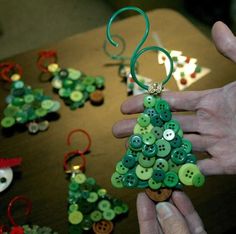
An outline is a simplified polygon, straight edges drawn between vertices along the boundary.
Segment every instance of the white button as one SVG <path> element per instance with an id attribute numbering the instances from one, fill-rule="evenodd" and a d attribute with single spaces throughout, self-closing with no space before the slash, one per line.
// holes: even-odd
<path id="1" fill-rule="evenodd" d="M 8 188 L 11 183 L 13 179 L 13 172 L 11 168 L 2 168 L 4 169 L 0 169 L 0 192 L 1 192 Z"/>
<path id="2" fill-rule="evenodd" d="M 163 132 L 163 136 L 165 140 L 169 141 L 173 140 L 175 136 L 175 132 L 171 129 L 167 129 Z"/>

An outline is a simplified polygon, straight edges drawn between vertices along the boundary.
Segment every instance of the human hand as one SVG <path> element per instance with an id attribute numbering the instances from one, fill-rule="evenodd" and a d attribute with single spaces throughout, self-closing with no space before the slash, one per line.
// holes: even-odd
<path id="1" fill-rule="evenodd" d="M 163 234 L 161 233 L 170 234 L 202 234 L 206 233 L 202 222 L 198 214 L 194 208 L 190 200 L 184 193 L 179 191 L 176 191 L 172 193 L 171 202 L 160 202 L 155 206 L 154 202 L 149 199 L 145 193 L 139 193 L 137 200 L 137 206 L 138 218 L 140 230 L 140 234 Z"/>
<path id="2" fill-rule="evenodd" d="M 173 118 L 179 121 L 185 134 L 184 137 L 188 139 L 192 142 L 194 151 L 209 152 L 209 158 L 197 161 L 202 173 L 206 175 L 223 174 L 236 174 L 236 87 L 236 81 L 220 88 L 210 90 L 200 91 L 170 92 L 163 92 L 162 96 L 170 105 L 173 112 L 178 112 L 173 115 Z M 219 51 L 226 56 L 236 62 L 236 39 L 226 25 L 218 21 L 213 27 L 212 32 L 214 42 Z M 144 110 L 143 103 L 143 95 L 141 95 L 132 97 L 123 103 L 121 107 L 122 114 L 133 114 L 142 112 Z M 121 120 L 113 126 L 113 132 L 116 137 L 126 137 L 132 134 L 132 131 L 137 119 Z M 189 115 L 177 114 L 181 111 L 189 112 Z"/>

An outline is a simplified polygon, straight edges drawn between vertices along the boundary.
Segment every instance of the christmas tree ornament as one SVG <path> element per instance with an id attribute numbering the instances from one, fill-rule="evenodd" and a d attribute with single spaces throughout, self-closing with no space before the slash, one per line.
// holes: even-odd
<path id="1" fill-rule="evenodd" d="M 11 86 L 10 94 L 6 97 L 6 101 L 7 105 L 3 112 L 4 117 L 1 121 L 1 126 L 5 129 L 9 129 L 15 126 L 27 126 L 29 133 L 34 134 L 38 132 L 47 130 L 49 126 L 48 117 L 51 113 L 55 113 L 59 110 L 60 106 L 59 102 L 55 101 L 49 96 L 45 95 L 42 89 L 33 89 L 29 86 L 24 83 L 21 78 L 23 73 L 23 71 L 20 65 L 15 63 L 4 63 L 0 65 L 0 67 L 3 66 L 0 73 L 0 76 L 3 80 L 8 82 Z"/>
<path id="2" fill-rule="evenodd" d="M 18 157 L 19 158 L 0 158 L 0 193 L 4 191 L 9 187 L 13 180 L 13 172 L 12 168 L 21 165 L 22 159 Z"/>
<path id="3" fill-rule="evenodd" d="M 86 159 L 85 155 L 90 149 L 91 143 L 91 139 L 88 133 L 81 129 L 74 129 L 68 136 L 67 140 L 67 144 L 70 145 L 70 139 L 72 135 L 77 132 L 80 132 L 84 134 L 88 140 L 87 146 L 82 150 L 74 150 L 69 152 L 64 155 L 64 169 L 66 173 L 70 175 L 69 191 L 68 196 L 68 211 L 69 233 L 83 233 L 90 230 L 97 234 L 107 234 L 112 233 L 114 226 L 113 222 L 121 215 L 128 213 L 128 206 L 122 201 L 118 199 L 114 198 L 108 194 L 106 189 L 101 187 L 97 184 L 95 179 L 87 176 L 84 172 L 86 167 Z M 69 167 L 68 163 L 73 157 L 78 157 L 81 162 Z"/>
<path id="4" fill-rule="evenodd" d="M 153 200 L 157 202 L 167 200 L 171 195 L 173 190 L 178 189 L 182 189 L 184 185 L 199 187 L 203 185 L 205 181 L 204 177 L 196 164 L 196 157 L 192 151 L 192 145 L 190 141 L 183 137 L 183 132 L 178 121 L 172 119 L 172 114 L 170 106 L 161 96 L 164 85 L 168 82 L 172 75 L 173 69 L 173 62 L 169 53 L 161 47 L 153 46 L 141 48 L 147 37 L 149 32 L 149 21 L 147 16 L 141 9 L 134 7 L 125 7 L 114 13 L 107 26 L 107 38 L 112 45 L 119 46 L 112 38 L 110 31 L 111 24 L 118 14 L 128 10 L 132 10 L 137 12 L 144 16 L 146 24 L 146 28 L 145 33 L 135 50 L 131 58 L 131 75 L 135 82 L 147 92 L 143 99 L 144 112 L 138 115 L 136 124 L 133 130 L 133 134 L 129 138 L 128 143 L 128 147 L 122 159 L 117 164 L 111 179 L 113 186 L 117 188 L 141 188 L 145 189 L 147 195 Z M 161 51 L 169 61 L 169 71 L 165 79 L 159 83 L 155 82 L 149 85 L 144 84 L 137 79 L 135 65 L 139 57 L 146 51 Z"/>
<path id="5" fill-rule="evenodd" d="M 7 225 L 0 224 L 0 234 L 57 234 L 57 232 L 54 232 L 51 228 L 47 227 L 41 227 L 37 225 L 27 225 L 29 224 L 23 225 L 19 225 L 16 223 L 12 213 L 13 213 L 13 208 L 16 202 L 22 202 L 26 204 L 26 207 L 24 215 L 25 215 L 27 219 L 31 213 L 32 209 L 32 202 L 27 198 L 21 195 L 15 197 L 9 202 L 7 212 L 7 216 L 9 220 L 12 227 L 8 227 Z"/>
<path id="6" fill-rule="evenodd" d="M 104 96 L 102 90 L 105 86 L 105 80 L 103 76 L 89 76 L 76 69 L 72 68 L 60 68 L 57 62 L 57 53 L 54 51 L 41 51 L 39 55 L 37 64 L 39 69 L 45 73 L 48 73 L 52 75 L 51 82 L 54 91 L 64 100 L 65 104 L 69 106 L 71 110 L 75 110 L 78 108 L 83 107 L 86 101 L 90 100 L 91 104 L 96 105 L 101 105 L 104 101 Z M 53 60 L 53 62 L 46 65 L 49 60 Z"/>

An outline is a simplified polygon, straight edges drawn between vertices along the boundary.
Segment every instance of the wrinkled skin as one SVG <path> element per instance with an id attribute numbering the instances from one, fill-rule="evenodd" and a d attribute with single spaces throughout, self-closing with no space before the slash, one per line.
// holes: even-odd
<path id="1" fill-rule="evenodd" d="M 236 81 L 220 88 L 202 91 L 170 92 L 163 92 L 162 97 L 169 102 L 172 111 L 177 112 L 184 111 L 189 112 L 189 115 L 174 114 L 174 118 L 178 119 L 185 133 L 185 137 L 191 141 L 193 145 L 193 150 L 205 152 L 209 153 L 209 158 L 197 161 L 202 173 L 206 175 L 227 174 L 236 174 Z M 137 207 L 140 229 L 140 234 L 154 234 L 165 233 L 169 234 L 202 233 L 206 233 L 201 220 L 187 196 L 183 193 L 179 192 L 174 192 L 171 199 L 172 203 L 164 202 L 159 203 L 156 205 L 144 194 L 139 194 L 137 201 Z M 227 26 L 221 22 L 216 22 L 212 29 L 212 37 L 217 50 L 226 57 L 236 63 L 236 38 Z M 132 97 L 123 103 L 121 107 L 122 114 L 133 114 L 143 112 L 143 95 Z M 121 120 L 113 126 L 113 133 L 117 138 L 130 136 L 137 119 Z"/>

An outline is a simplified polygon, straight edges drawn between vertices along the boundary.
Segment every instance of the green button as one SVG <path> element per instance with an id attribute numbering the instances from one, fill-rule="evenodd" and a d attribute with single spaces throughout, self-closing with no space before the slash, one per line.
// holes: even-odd
<path id="1" fill-rule="evenodd" d="M 88 202 L 93 203 L 97 201 L 98 199 L 98 194 L 95 192 L 91 192 L 90 191 L 89 196 L 87 199 Z"/>
<path id="2" fill-rule="evenodd" d="M 168 163 L 165 159 L 159 158 L 158 158 L 155 163 L 153 167 L 153 169 L 161 169 L 166 172 L 166 170 L 167 172 L 169 168 Z"/>
<path id="3" fill-rule="evenodd" d="M 104 200 L 99 201 L 98 206 L 99 210 L 103 211 L 107 210 L 111 208 L 111 204 L 110 201 L 104 199 Z"/>
<path id="4" fill-rule="evenodd" d="M 156 102 L 155 107 L 155 111 L 156 109 L 157 113 L 160 113 L 165 110 L 170 110 L 170 106 L 169 105 L 166 101 L 162 99 L 158 99 Z"/>
<path id="5" fill-rule="evenodd" d="M 96 184 L 96 180 L 92 177 L 87 177 L 86 182 L 87 184 L 92 185 L 92 186 Z"/>
<path id="6" fill-rule="evenodd" d="M 75 85 L 74 84 L 73 80 L 72 80 L 68 78 L 66 79 L 64 79 L 63 82 L 63 87 L 66 88 L 71 88 Z"/>
<path id="7" fill-rule="evenodd" d="M 125 164 L 122 163 L 122 161 L 119 161 L 116 165 L 116 171 L 120 174 L 122 175 L 128 172 L 129 169 L 123 165 Z"/>
<path id="8" fill-rule="evenodd" d="M 96 77 L 95 78 L 95 83 L 97 88 L 100 89 L 104 87 L 105 81 L 104 77 L 100 76 Z"/>
<path id="9" fill-rule="evenodd" d="M 114 219 L 116 215 L 114 210 L 110 209 L 108 209 L 103 212 L 103 217 L 105 220 L 109 220 L 110 221 Z"/>
<path id="10" fill-rule="evenodd" d="M 150 123 L 150 118 L 147 114 L 141 113 L 143 114 L 140 114 L 137 120 L 138 124 L 142 127 L 147 127 Z"/>
<path id="11" fill-rule="evenodd" d="M 97 210 L 94 210 L 90 215 L 91 220 L 95 222 L 99 222 L 102 218 L 102 214 L 101 211 Z"/>
<path id="12" fill-rule="evenodd" d="M 119 215 L 123 213 L 123 210 L 121 206 L 115 206 L 114 209 L 115 214 Z"/>
<path id="13" fill-rule="evenodd" d="M 43 108 L 40 108 L 35 111 L 36 116 L 41 117 L 45 117 L 43 116 L 47 115 L 47 110 Z"/>
<path id="14" fill-rule="evenodd" d="M 176 148 L 178 149 L 173 150 L 171 154 L 171 160 L 176 164 L 181 165 L 179 164 L 184 164 L 186 160 L 187 156 L 186 151 L 185 153 L 184 149 L 180 148 Z"/>
<path id="15" fill-rule="evenodd" d="M 46 110 L 49 110 L 53 107 L 54 103 L 52 100 L 43 100 L 41 104 L 41 107 Z"/>
<path id="16" fill-rule="evenodd" d="M 200 187 L 204 185 L 205 181 L 205 178 L 200 172 L 194 175 L 192 180 L 193 186 L 198 187 Z"/>
<path id="17" fill-rule="evenodd" d="M 154 168 L 147 168 L 143 167 L 140 165 L 138 165 L 135 170 L 135 172 L 138 178 L 142 180 L 147 180 L 151 178 L 152 177 L 153 169 Z"/>
<path id="18" fill-rule="evenodd" d="M 187 154 L 186 163 L 191 163 L 196 164 L 197 160 L 197 157 L 193 154 Z"/>
<path id="19" fill-rule="evenodd" d="M 142 135 L 142 139 L 143 143 L 147 145 L 151 145 L 155 143 L 156 139 L 154 134 L 150 133 L 149 133 Z"/>
<path id="20" fill-rule="evenodd" d="M 19 108 L 15 106 L 9 105 L 4 109 L 4 111 L 3 112 L 6 117 L 14 117 L 19 110 Z"/>
<path id="21" fill-rule="evenodd" d="M 97 88 L 93 85 L 89 85 L 86 87 L 86 91 L 89 93 L 93 93 L 96 89 Z"/>
<path id="22" fill-rule="evenodd" d="M 74 181 L 79 184 L 83 184 L 86 180 L 86 175 L 82 173 L 80 173 L 76 175 L 75 174 Z"/>
<path id="23" fill-rule="evenodd" d="M 185 151 L 186 153 L 190 153 L 192 149 L 192 144 L 189 140 L 185 139 L 182 139 L 182 147 Z"/>
<path id="24" fill-rule="evenodd" d="M 162 119 L 160 118 L 159 114 L 157 114 L 151 117 L 151 123 L 154 127 L 159 126 L 157 127 L 162 127 L 164 123 Z"/>
<path id="25" fill-rule="evenodd" d="M 155 135 L 156 139 L 161 139 L 163 135 L 163 129 L 157 126 L 155 127 L 153 127 L 151 131 L 151 133 Z"/>
<path id="26" fill-rule="evenodd" d="M 12 117 L 6 117 L 2 119 L 1 124 L 2 127 L 7 128 L 12 127 L 15 123 L 15 119 Z"/>
<path id="27" fill-rule="evenodd" d="M 127 168 L 133 168 L 135 166 L 136 162 L 136 158 L 134 156 L 130 155 L 126 154 L 128 155 L 125 155 L 125 157 L 123 157 L 122 161 L 123 165 Z"/>
<path id="28" fill-rule="evenodd" d="M 150 158 L 151 157 L 155 156 L 157 152 L 157 145 L 155 144 L 151 145 L 144 145 L 142 149 L 142 151 L 143 155 Z"/>
<path id="29" fill-rule="evenodd" d="M 148 181 L 148 184 L 151 189 L 156 190 L 160 188 L 162 184 L 161 182 L 157 182 L 152 178 L 151 177 Z"/>
<path id="30" fill-rule="evenodd" d="M 90 76 L 86 76 L 83 81 L 82 83 L 87 86 L 92 85 L 95 83 L 95 78 Z"/>
<path id="31" fill-rule="evenodd" d="M 75 85 L 74 90 L 80 91 L 83 92 L 85 91 L 86 87 L 84 84 L 80 83 L 79 83 Z"/>
<path id="32" fill-rule="evenodd" d="M 59 75 L 62 79 L 66 79 L 68 77 L 68 73 L 69 74 L 67 69 L 61 69 L 58 74 L 59 74 Z"/>
<path id="33" fill-rule="evenodd" d="M 61 105 L 60 102 L 56 101 L 53 101 L 53 105 L 51 109 L 50 108 L 50 112 L 56 112 L 60 109 Z"/>
<path id="34" fill-rule="evenodd" d="M 150 123 L 148 126 L 144 127 L 142 127 L 138 124 L 136 124 L 134 128 L 133 133 L 139 135 L 143 135 L 148 133 L 152 131 L 151 130 L 153 129 L 153 127 Z"/>
<path id="35" fill-rule="evenodd" d="M 78 80 L 82 75 L 82 73 L 78 70 L 76 70 L 72 68 L 68 68 L 69 75 L 70 79 L 74 80 Z"/>
<path id="36" fill-rule="evenodd" d="M 138 161 L 141 166 L 146 168 L 151 167 L 154 165 L 155 161 L 155 157 L 147 157 L 145 156 L 140 152 L 138 156 Z"/>
<path id="37" fill-rule="evenodd" d="M 135 157 L 137 157 L 139 152 L 137 151 L 131 150 L 133 149 L 128 148 L 126 152 L 126 154 L 130 154 Z"/>
<path id="38" fill-rule="evenodd" d="M 82 92 L 78 91 L 73 91 L 72 93 L 71 91 L 70 98 L 73 102 L 78 102 L 82 100 L 83 99 L 83 95 Z"/>
<path id="39" fill-rule="evenodd" d="M 178 173 L 180 181 L 185 185 L 193 185 L 193 177 L 194 175 L 199 173 L 200 172 L 198 167 L 194 164 L 188 163 L 185 164 L 180 167 L 180 168 Z"/>
<path id="40" fill-rule="evenodd" d="M 97 194 L 101 197 L 103 197 L 107 194 L 107 190 L 103 188 L 97 190 Z"/>
<path id="41" fill-rule="evenodd" d="M 21 112 L 17 112 L 16 117 L 16 122 L 23 124 L 27 122 L 28 118 L 27 117 L 27 113 L 26 113 L 22 111 Z"/>
<path id="42" fill-rule="evenodd" d="M 123 213 L 129 212 L 128 211 L 129 209 L 127 204 L 123 203 L 122 205 Z"/>
<path id="43" fill-rule="evenodd" d="M 164 180 L 165 176 L 165 171 L 161 169 L 154 169 L 153 172 L 152 177 L 154 181 L 158 182 L 162 182 Z"/>
<path id="44" fill-rule="evenodd" d="M 172 114 L 170 110 L 164 110 L 160 112 L 160 118 L 164 121 L 166 122 L 171 120 L 172 116 Z"/>
<path id="45" fill-rule="evenodd" d="M 111 178 L 111 182 L 114 187 L 118 188 L 122 188 L 124 187 L 122 182 L 123 178 L 123 176 L 117 172 L 113 173 L 113 174 Z"/>
<path id="46" fill-rule="evenodd" d="M 173 171 L 177 173 L 178 173 L 179 169 L 181 165 L 178 165 L 174 163 L 170 158 L 168 161 L 169 169 L 169 171 Z"/>
<path id="47" fill-rule="evenodd" d="M 24 96 L 24 99 L 25 103 L 31 103 L 35 100 L 34 95 L 30 94 L 28 94 Z"/>
<path id="48" fill-rule="evenodd" d="M 144 113 L 148 115 L 150 118 L 156 115 L 157 115 L 157 113 L 155 109 L 153 108 L 148 108 L 144 110 Z"/>
<path id="49" fill-rule="evenodd" d="M 17 106 L 21 106 L 25 103 L 23 98 L 16 97 L 12 99 L 12 105 Z"/>
<path id="50" fill-rule="evenodd" d="M 169 154 L 171 150 L 171 146 L 169 142 L 163 139 L 159 139 L 159 141 L 158 139 L 156 143 L 157 147 L 157 155 L 160 157 L 165 157 Z"/>
<path id="51" fill-rule="evenodd" d="M 132 150 L 139 150 L 141 149 L 143 144 L 142 139 L 140 135 L 132 135 L 129 139 L 129 145 Z"/>
<path id="52" fill-rule="evenodd" d="M 90 216 L 85 216 L 82 221 L 81 224 L 80 224 L 83 230 L 87 231 L 91 229 L 93 224 L 92 219 L 91 221 Z"/>
<path id="53" fill-rule="evenodd" d="M 177 134 L 182 138 L 183 138 L 183 130 L 180 128 Z"/>
<path id="54" fill-rule="evenodd" d="M 16 81 L 12 83 L 13 87 L 13 88 L 18 89 L 20 89 L 24 87 L 24 82 L 20 80 L 18 81 Z"/>
<path id="55" fill-rule="evenodd" d="M 171 120 L 168 122 L 164 124 L 164 129 L 171 129 L 176 133 L 179 131 L 180 127 L 179 123 L 175 120 L 171 119 L 173 120 Z"/>
<path id="56" fill-rule="evenodd" d="M 125 174 L 123 179 L 123 183 L 124 187 L 132 188 L 136 187 L 138 183 L 138 179 L 134 172 L 130 172 L 126 174 Z"/>
<path id="57" fill-rule="evenodd" d="M 61 97 L 65 98 L 63 97 L 69 97 L 71 92 L 71 90 L 69 89 L 64 88 L 60 88 L 59 91 L 60 98 Z"/>
<path id="58" fill-rule="evenodd" d="M 172 147 L 177 148 L 181 146 L 182 144 L 182 140 L 180 136 L 179 135 L 175 135 L 174 139 L 170 141 L 170 143 Z"/>
<path id="59" fill-rule="evenodd" d="M 168 187 L 172 188 L 176 186 L 178 182 L 178 176 L 174 171 L 170 171 L 165 174 L 164 184 Z"/>
<path id="60" fill-rule="evenodd" d="M 81 222 L 83 219 L 83 214 L 79 211 L 74 211 L 70 213 L 68 219 L 71 224 L 77 224 L 81 223 Z"/>
<path id="61" fill-rule="evenodd" d="M 78 190 L 79 188 L 79 184 L 73 181 L 71 181 L 69 185 L 69 190 L 74 191 L 74 192 Z"/>
<path id="62" fill-rule="evenodd" d="M 139 184 L 135 187 L 143 189 L 148 187 L 148 181 L 147 180 L 143 181 L 144 180 L 139 180 L 138 183 Z"/>
<path id="63" fill-rule="evenodd" d="M 69 211 L 71 212 L 79 210 L 78 209 L 78 204 L 71 204 L 69 207 Z"/>
<path id="64" fill-rule="evenodd" d="M 146 95 L 144 98 L 144 107 L 149 108 L 150 108 L 154 107 L 156 102 L 156 98 L 154 96 L 150 95 Z"/>

